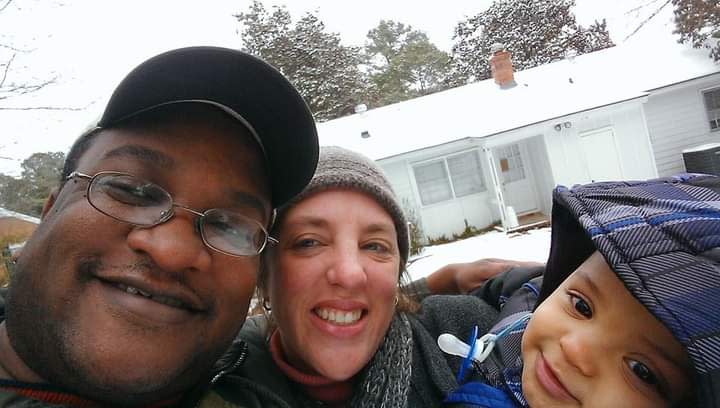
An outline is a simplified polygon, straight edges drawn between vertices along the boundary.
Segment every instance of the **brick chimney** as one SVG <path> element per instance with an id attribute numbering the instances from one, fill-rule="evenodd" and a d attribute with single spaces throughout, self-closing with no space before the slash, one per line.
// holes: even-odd
<path id="1" fill-rule="evenodd" d="M 489 60 L 492 75 L 496 83 L 502 88 L 511 87 L 515 85 L 512 62 L 511 59 L 511 53 L 505 50 L 503 44 L 496 43 L 491 47 L 492 55 Z"/>

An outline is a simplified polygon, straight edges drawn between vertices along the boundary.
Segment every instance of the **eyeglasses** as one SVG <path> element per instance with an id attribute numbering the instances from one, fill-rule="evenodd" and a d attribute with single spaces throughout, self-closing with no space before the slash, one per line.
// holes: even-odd
<path id="1" fill-rule="evenodd" d="M 185 206 L 174 203 L 171 195 L 166 190 L 155 184 L 126 173 L 107 171 L 102 171 L 92 176 L 76 172 L 71 173 L 65 180 L 77 178 L 89 180 L 86 197 L 91 206 L 103 214 L 119 221 L 143 227 L 152 227 L 164 223 L 174 216 L 176 207 L 197 215 L 195 223 L 205 245 L 218 252 L 232 256 L 254 256 L 260 254 L 268 243 L 275 244 L 279 241 L 270 236 L 263 226 L 257 221 L 237 212 L 223 209 L 210 209 L 202 213 Z"/>

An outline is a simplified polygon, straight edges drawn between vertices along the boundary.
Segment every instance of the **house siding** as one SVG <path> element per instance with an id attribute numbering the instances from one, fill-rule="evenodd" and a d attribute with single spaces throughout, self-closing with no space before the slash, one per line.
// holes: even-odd
<path id="1" fill-rule="evenodd" d="M 550 126 L 544 133 L 555 184 L 569 186 L 591 182 L 592 180 L 587 167 L 580 139 L 583 133 L 605 129 L 612 129 L 616 145 L 616 149 L 623 179 L 645 179 L 655 177 L 656 173 L 653 157 L 649 147 L 647 131 L 643 121 L 642 105 L 638 102 L 622 106 L 602 108 L 591 112 L 587 112 L 567 119 L 573 125 L 569 128 L 564 128 L 557 132 Z"/>
<path id="2" fill-rule="evenodd" d="M 687 86 L 651 94 L 645 106 L 645 113 L 646 119 L 659 176 L 668 176 L 686 171 L 682 157 L 682 150 L 703 144 L 720 142 L 720 131 L 710 131 L 702 95 L 702 91 L 720 86 L 720 76 L 714 76 L 696 82 Z"/>
<path id="3" fill-rule="evenodd" d="M 419 207 L 414 190 L 406 161 L 403 160 L 390 163 L 379 163 L 390 183 L 401 205 L 406 213 L 415 212 L 415 215 L 419 217 L 417 210 Z M 407 220 L 421 225 L 421 220 Z"/>
<path id="4" fill-rule="evenodd" d="M 418 152 L 409 153 L 391 160 L 380 160 L 379 163 L 385 172 L 399 198 L 405 206 L 412 206 L 411 210 L 415 212 L 419 226 L 425 238 L 436 238 L 443 236 L 450 237 L 453 233 L 458 234 L 466 228 L 465 221 L 468 225 L 478 228 L 484 228 L 499 220 L 499 214 L 496 208 L 495 196 L 487 162 L 478 142 L 466 139 L 448 144 L 431 148 Z M 413 166 L 426 161 L 466 152 L 476 149 L 481 163 L 484 183 L 486 190 L 466 196 L 423 206 L 421 202 L 414 177 Z M 410 209 L 405 207 L 406 212 Z"/>
<path id="5" fill-rule="evenodd" d="M 530 161 L 530 169 L 534 174 L 536 182 L 536 192 L 538 196 L 539 210 L 546 215 L 550 215 L 552 200 L 552 191 L 555 185 L 552 173 L 552 167 L 547 155 L 547 150 L 544 137 L 542 135 L 528 139 L 527 143 L 528 149 L 531 153 L 532 157 Z"/>

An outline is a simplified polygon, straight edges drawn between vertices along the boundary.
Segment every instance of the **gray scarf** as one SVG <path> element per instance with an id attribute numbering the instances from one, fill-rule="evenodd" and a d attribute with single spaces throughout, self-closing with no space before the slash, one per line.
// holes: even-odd
<path id="1" fill-rule="evenodd" d="M 397 312 L 394 317 L 381 345 L 365 370 L 362 381 L 354 393 L 351 403 L 352 408 L 368 408 L 372 407 L 389 408 L 406 408 L 410 385 L 412 366 L 412 356 L 413 342 L 410 324 L 405 312 Z"/>

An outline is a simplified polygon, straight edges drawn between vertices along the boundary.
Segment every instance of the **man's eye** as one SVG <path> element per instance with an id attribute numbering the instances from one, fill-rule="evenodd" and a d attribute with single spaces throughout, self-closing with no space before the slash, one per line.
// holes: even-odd
<path id="1" fill-rule="evenodd" d="M 206 228 L 211 228 L 219 232 L 233 234 L 238 235 L 242 230 L 229 223 L 228 223 L 227 219 L 217 218 L 212 218 L 214 219 L 209 219 L 205 221 Z"/>
<path id="2" fill-rule="evenodd" d="M 587 318 L 591 318 L 593 314 L 592 310 L 588 303 L 583 299 L 575 295 L 570 294 L 570 296 L 573 307 L 578 313 Z"/>
<path id="3" fill-rule="evenodd" d="M 137 185 L 120 182 L 107 182 L 104 187 L 104 191 L 115 200 L 126 204 L 142 206 L 147 206 L 162 205 L 167 201 L 167 197 L 155 185 Z"/>

